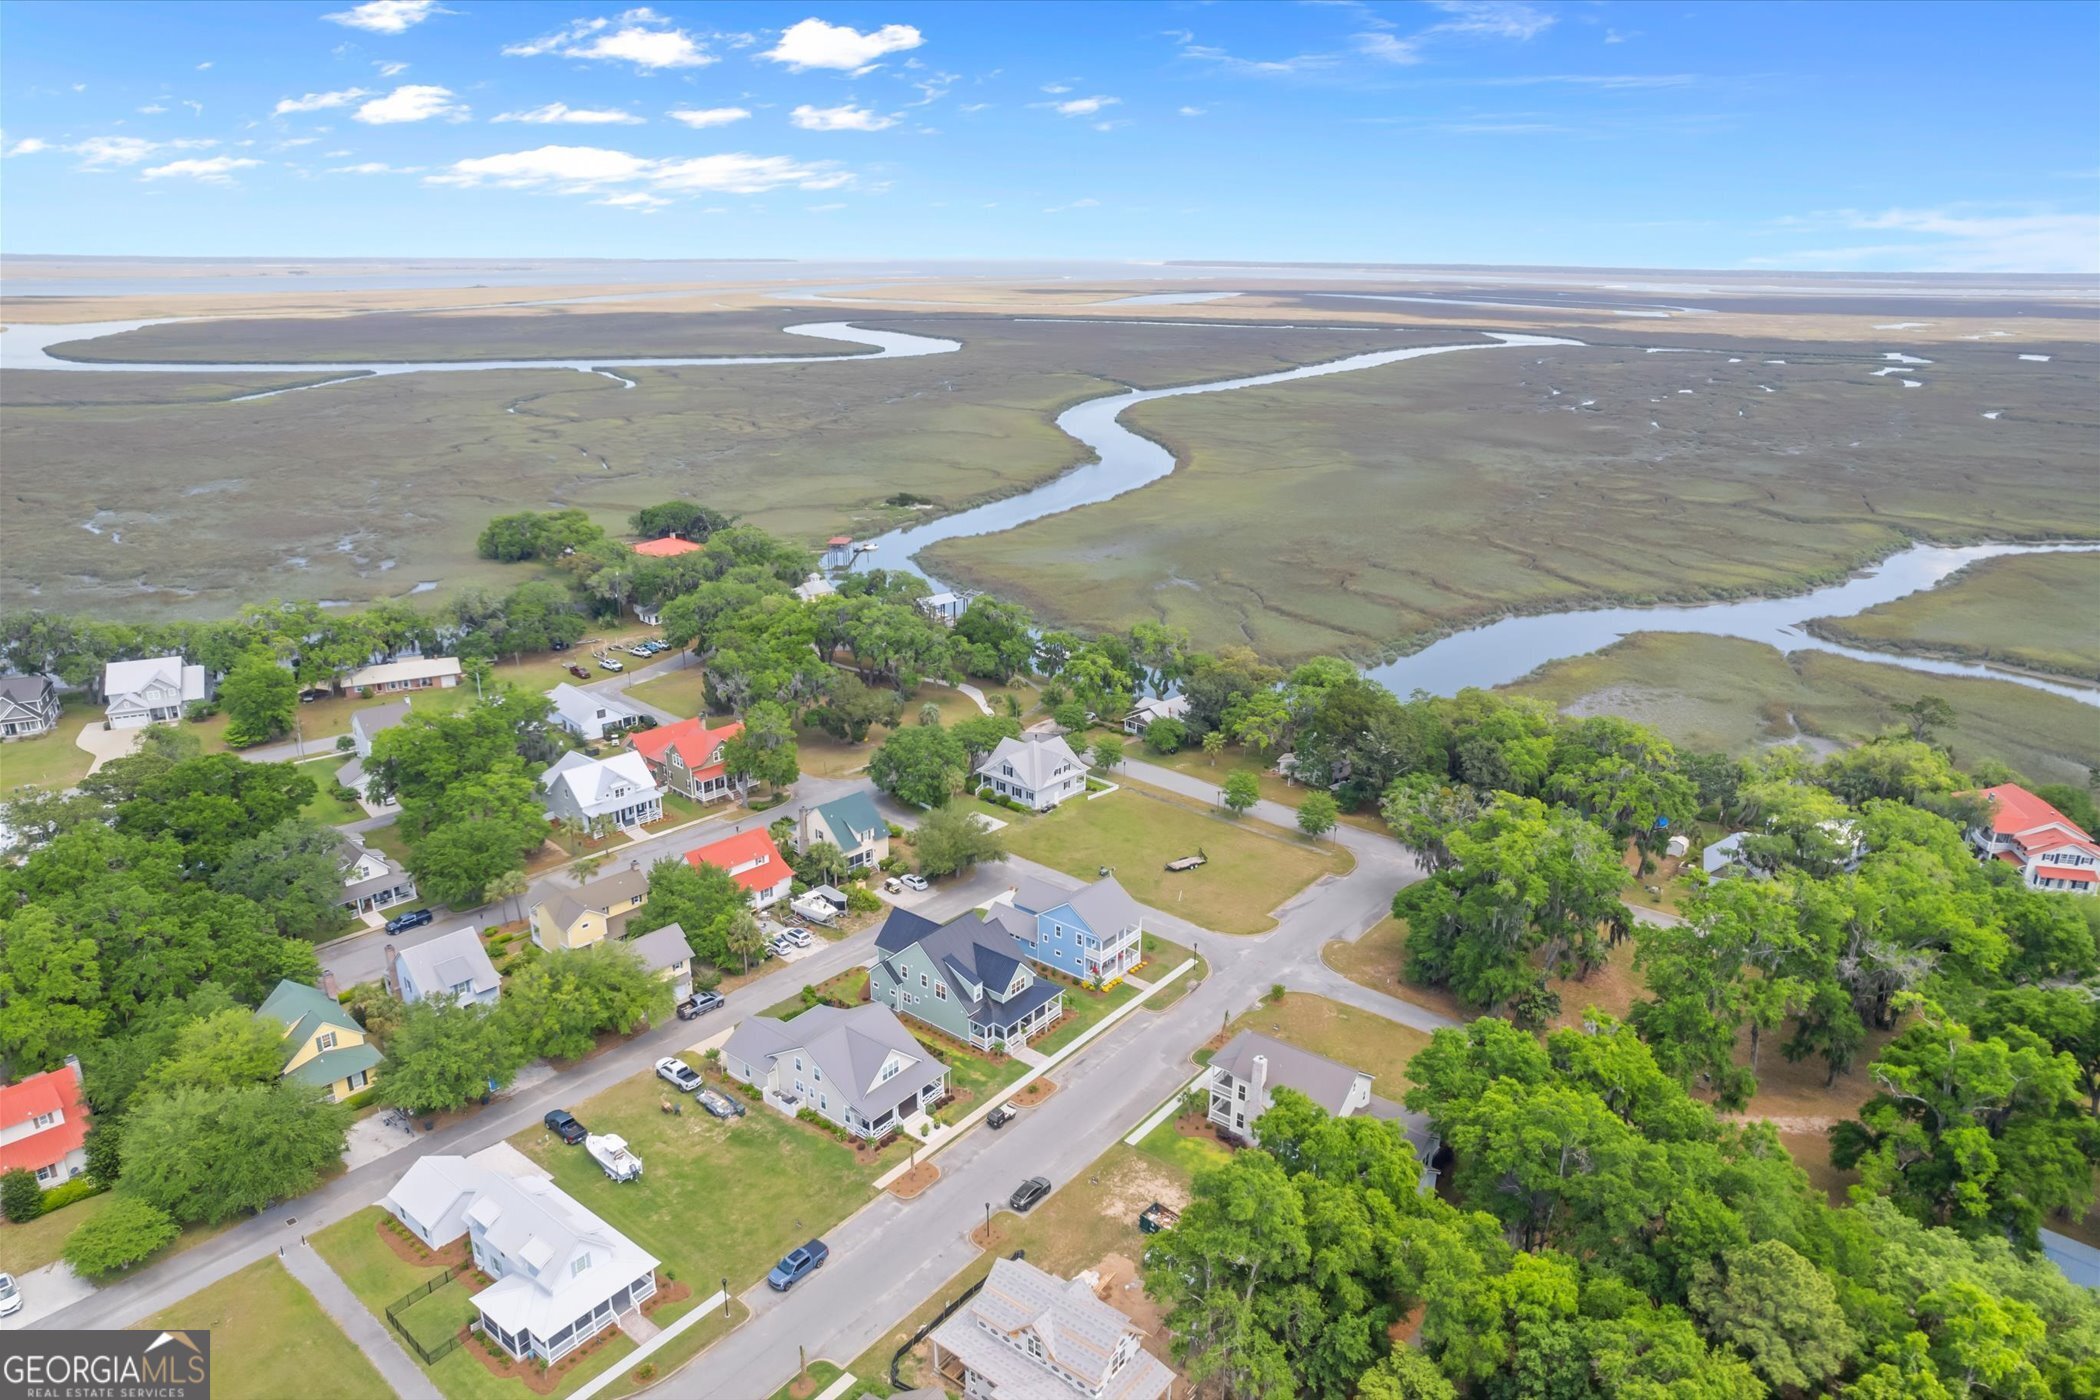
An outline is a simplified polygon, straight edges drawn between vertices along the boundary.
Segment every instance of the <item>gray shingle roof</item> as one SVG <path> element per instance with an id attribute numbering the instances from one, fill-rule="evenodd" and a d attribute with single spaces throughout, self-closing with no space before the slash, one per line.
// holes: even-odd
<path id="1" fill-rule="evenodd" d="M 740 1023 L 723 1047 L 724 1055 L 763 1067 L 781 1054 L 800 1049 L 862 1117 L 872 1119 L 936 1081 L 946 1070 L 912 1035 L 889 1007 L 866 1004 L 848 1008 L 817 1006 L 787 1021 L 753 1016 Z M 893 1051 L 908 1057 L 910 1064 L 888 1080 L 877 1083 L 876 1076 Z"/>
<path id="2" fill-rule="evenodd" d="M 1225 1070 L 1238 1080 L 1253 1080 L 1253 1060 L 1259 1055 L 1267 1058 L 1267 1088 L 1285 1087 L 1298 1091 L 1333 1114 L 1342 1111 L 1358 1075 L 1363 1072 L 1257 1032 L 1242 1031 L 1212 1058 L 1211 1068 Z"/>
<path id="3" fill-rule="evenodd" d="M 654 972 L 661 972 L 691 959 L 692 952 L 684 930 L 679 923 L 671 923 L 617 944 L 637 955 L 648 969 Z"/>
<path id="4" fill-rule="evenodd" d="M 1011 779 L 1032 790 L 1040 790 L 1059 777 L 1061 769 L 1073 769 L 1083 773 L 1083 765 L 1062 736 L 1031 736 L 1023 739 L 1002 738 L 986 761 L 976 770 L 979 775 L 1003 774 L 1001 770 L 1010 764 L 1015 773 Z"/>
<path id="5" fill-rule="evenodd" d="M 1104 877 L 1076 891 L 1064 889 L 1030 874 L 1016 883 L 1013 906 L 1031 915 L 1047 913 L 1061 905 L 1068 905 L 1095 934 L 1107 937 L 1140 923 L 1143 915 L 1142 908 L 1113 876 Z"/>

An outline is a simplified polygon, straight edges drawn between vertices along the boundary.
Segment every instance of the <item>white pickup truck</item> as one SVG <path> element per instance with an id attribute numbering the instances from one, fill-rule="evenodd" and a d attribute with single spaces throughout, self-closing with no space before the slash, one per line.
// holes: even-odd
<path id="1" fill-rule="evenodd" d="M 643 1164 L 641 1159 L 630 1151 L 624 1138 L 614 1134 L 594 1135 L 586 1136 L 584 1144 L 588 1153 L 601 1167 L 610 1179 L 616 1183 L 637 1180 L 643 1175 Z"/>

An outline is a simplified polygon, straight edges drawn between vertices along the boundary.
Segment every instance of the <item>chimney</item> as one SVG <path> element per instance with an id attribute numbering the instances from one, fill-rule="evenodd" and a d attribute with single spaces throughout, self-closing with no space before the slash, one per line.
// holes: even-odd
<path id="1" fill-rule="evenodd" d="M 322 991 L 332 999 L 340 999 L 340 992 L 336 977 L 333 972 L 324 969 L 321 978 L 320 986 Z"/>
<path id="2" fill-rule="evenodd" d="M 1267 1101 L 1265 1095 L 1268 1072 L 1268 1061 L 1266 1055 L 1257 1055 L 1252 1059 L 1251 1067 L 1250 1117 L 1257 1116 L 1266 1109 Z"/>
<path id="3" fill-rule="evenodd" d="M 385 974 L 385 981 L 389 989 L 396 998 L 401 997 L 401 986 L 397 972 L 398 954 L 395 946 L 390 943 L 384 946 Z"/>
<path id="4" fill-rule="evenodd" d="M 63 1065 L 71 1071 L 77 1085 L 83 1081 L 83 1069 L 77 1055 L 70 1054 L 64 1057 Z"/>

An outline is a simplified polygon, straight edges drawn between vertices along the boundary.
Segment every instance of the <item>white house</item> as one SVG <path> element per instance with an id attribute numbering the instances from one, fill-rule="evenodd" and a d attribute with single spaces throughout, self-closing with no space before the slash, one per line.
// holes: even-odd
<path id="1" fill-rule="evenodd" d="M 576 752 L 566 754 L 544 773 L 539 782 L 546 796 L 545 808 L 551 820 L 573 819 L 586 825 L 603 818 L 622 828 L 643 825 L 662 818 L 662 789 L 657 786 L 644 759 L 630 750 L 594 760 Z"/>
<path id="2" fill-rule="evenodd" d="M 1099 1277 L 1088 1271 L 1067 1282 L 1019 1258 L 999 1258 L 975 1296 L 931 1333 L 931 1358 L 937 1370 L 960 1385 L 966 1400 L 1159 1400 L 1171 1394 L 1175 1373 L 1142 1347 L 1143 1331 L 1128 1317 L 1098 1297 Z"/>
<path id="3" fill-rule="evenodd" d="M 24 1170 L 32 1173 L 40 1186 L 49 1189 L 82 1174 L 86 1169 L 85 1139 L 90 1126 L 90 1114 L 82 1094 L 83 1071 L 78 1058 L 68 1055 L 60 1068 L 32 1075 L 0 1088 L 0 1171 Z"/>
<path id="4" fill-rule="evenodd" d="M 103 686 L 110 729 L 140 728 L 153 723 L 179 721 L 187 704 L 208 698 L 209 690 L 204 666 L 185 663 L 179 655 L 137 660 L 111 662 L 106 665 Z"/>
<path id="5" fill-rule="evenodd" d="M 1177 695 L 1169 698 L 1147 698 L 1139 700 L 1123 720 L 1123 728 L 1126 735 L 1141 736 L 1153 721 L 1160 719 L 1185 720 L 1190 708 L 1190 701 L 1184 696 Z"/>
<path id="6" fill-rule="evenodd" d="M 405 720 L 411 712 L 411 700 L 404 699 L 392 704 L 376 706 L 354 712 L 350 720 L 353 748 L 360 759 L 369 759 L 372 755 L 374 742 L 379 734 Z"/>
<path id="7" fill-rule="evenodd" d="M 385 946 L 387 988 L 403 1003 L 450 999 L 461 1005 L 493 1005 L 500 996 L 500 979 L 473 927 L 465 926 L 398 952 L 392 944 Z"/>
<path id="8" fill-rule="evenodd" d="M 511 1177 L 460 1156 L 438 1155 L 417 1160 L 383 1201 L 382 1205 L 430 1247 L 440 1248 L 465 1235 L 470 1238 L 474 1265 L 496 1281 L 474 1296 L 480 1330 L 516 1358 L 536 1357 L 550 1363 L 640 1308 L 656 1291 L 658 1260 L 548 1181 L 535 1176 Z"/>
<path id="9" fill-rule="evenodd" d="M 836 590 L 833 584 L 820 573 L 813 572 L 808 574 L 803 583 L 794 588 L 794 593 L 801 601 L 812 602 L 821 597 L 834 595 Z"/>
<path id="10" fill-rule="evenodd" d="M 355 916 L 376 916 L 391 907 L 414 899 L 418 893 L 414 877 L 389 856 L 365 845 L 353 835 L 343 834 L 339 839 L 338 857 L 344 884 L 343 908 Z"/>
<path id="11" fill-rule="evenodd" d="M 1249 1030 L 1239 1034 L 1214 1056 L 1209 1067 L 1209 1119 L 1234 1136 L 1253 1142 L 1258 1141 L 1252 1125 L 1273 1103 L 1273 1091 L 1281 1086 L 1296 1090 L 1336 1117 L 1349 1116 L 1369 1108 L 1371 1097 L 1371 1075 Z"/>
<path id="12" fill-rule="evenodd" d="M 889 1007 L 867 1004 L 846 1008 L 819 1005 L 785 1021 L 758 1015 L 741 1021 L 722 1048 L 721 1065 L 731 1076 L 761 1088 L 766 1104 L 791 1117 L 806 1106 L 856 1136 L 879 1140 L 933 1107 L 947 1095 L 946 1066 L 921 1046 Z"/>
<path id="13" fill-rule="evenodd" d="M 925 615 L 952 627 L 966 609 L 967 601 L 953 592 L 942 592 L 918 600 L 918 606 Z"/>
<path id="14" fill-rule="evenodd" d="M 2001 784 L 1980 793 L 1992 805 L 1986 823 L 1969 831 L 1969 839 L 1981 857 L 1998 859 L 2018 869 L 2029 888 L 2092 895 L 2100 891 L 2100 842 L 2046 801 L 2015 784 Z"/>
<path id="15" fill-rule="evenodd" d="M 51 677 L 43 675 L 0 675 L 0 738 L 27 737 L 47 732 L 56 727 L 62 708 L 56 684 Z"/>
<path id="16" fill-rule="evenodd" d="M 354 669 L 340 676 L 337 683 L 340 690 L 367 696 L 427 689 L 457 687 L 463 675 L 461 664 L 456 657 L 413 657 Z"/>
<path id="17" fill-rule="evenodd" d="M 640 723 L 644 717 L 641 711 L 614 693 L 587 691 L 563 682 L 546 693 L 553 706 L 551 718 L 560 727 L 585 740 L 597 742 Z"/>
<path id="18" fill-rule="evenodd" d="M 1085 792 L 1086 770 L 1063 736 L 1030 736 L 1022 738 L 1003 738 L 984 763 L 975 771 L 978 778 L 1000 796 L 1016 799 L 1036 811 L 1044 811 Z"/>

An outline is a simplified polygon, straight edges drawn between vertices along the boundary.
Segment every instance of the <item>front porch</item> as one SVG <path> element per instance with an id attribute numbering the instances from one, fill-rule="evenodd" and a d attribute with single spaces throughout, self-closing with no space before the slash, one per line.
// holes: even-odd
<path id="1" fill-rule="evenodd" d="M 1064 1015 L 1064 992 L 1048 982 L 1037 982 L 1036 987 L 1051 987 L 1051 994 L 1031 1009 L 1010 1019 L 999 1022 L 972 1020 L 970 1046 L 980 1050 L 988 1050 L 995 1046 L 1003 1046 L 1010 1052 L 1053 1027 Z"/>

